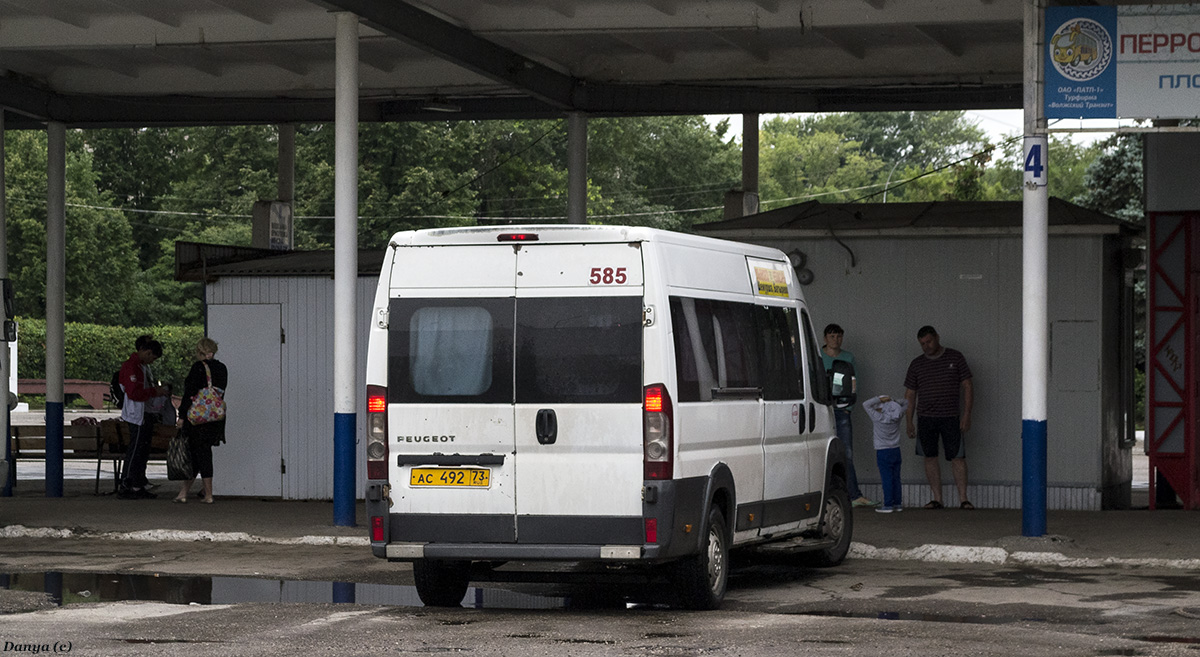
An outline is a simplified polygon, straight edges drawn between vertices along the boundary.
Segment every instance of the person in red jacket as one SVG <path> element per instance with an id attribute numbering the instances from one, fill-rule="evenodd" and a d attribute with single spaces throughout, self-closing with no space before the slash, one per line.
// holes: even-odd
<path id="1" fill-rule="evenodd" d="M 145 411 L 146 402 L 152 398 L 166 394 L 167 389 L 151 380 L 149 365 L 162 355 L 162 344 L 155 340 L 139 341 L 137 349 L 121 367 L 118 379 L 126 397 L 122 409 L 122 419 L 127 423 L 131 439 L 126 454 L 121 485 L 118 490 L 118 497 L 122 499 L 140 499 L 153 498 L 158 496 L 147 489 L 145 473 L 150 451 L 154 425 L 153 419 Z"/>

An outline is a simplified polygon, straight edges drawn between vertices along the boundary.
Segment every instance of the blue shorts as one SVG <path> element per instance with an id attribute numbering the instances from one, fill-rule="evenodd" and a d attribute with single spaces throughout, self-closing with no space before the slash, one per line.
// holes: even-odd
<path id="1" fill-rule="evenodd" d="M 917 431 L 917 454 L 926 457 L 937 457 L 939 437 L 944 448 L 946 461 L 958 458 L 965 458 L 965 447 L 960 427 L 960 420 L 958 416 L 950 417 L 919 417 Z"/>

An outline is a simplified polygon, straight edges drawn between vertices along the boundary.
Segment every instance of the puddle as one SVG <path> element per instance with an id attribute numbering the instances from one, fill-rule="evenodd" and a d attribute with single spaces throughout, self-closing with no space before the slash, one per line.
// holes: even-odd
<path id="1" fill-rule="evenodd" d="M 797 612 L 792 615 L 850 618 L 867 618 L 871 619 L 934 622 L 977 624 L 1009 624 L 1019 622 L 1051 622 L 1044 618 L 1022 618 L 991 616 L 960 616 L 924 613 L 888 611 L 876 612 L 811 611 L 810 611 L 808 612 Z"/>
<path id="2" fill-rule="evenodd" d="M 44 592 L 58 605 L 123 601 L 153 601 L 177 604 L 231 604 L 253 602 L 318 603 L 355 603 L 423 607 L 414 586 L 320 581 L 299 581 L 230 577 L 175 576 L 135 574 L 46 572 L 0 575 L 0 589 Z M 498 588 L 470 587 L 462 603 L 464 607 L 498 609 L 543 609 L 566 608 L 572 604 L 571 598 L 534 595 Z"/>

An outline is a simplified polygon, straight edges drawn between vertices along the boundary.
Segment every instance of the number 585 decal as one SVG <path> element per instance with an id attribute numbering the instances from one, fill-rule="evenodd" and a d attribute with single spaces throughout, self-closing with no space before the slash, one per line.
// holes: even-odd
<path id="1" fill-rule="evenodd" d="M 594 285 L 601 284 L 623 284 L 627 282 L 626 267 L 621 267 L 615 268 L 607 267 L 603 268 L 599 267 L 593 267 L 590 272 L 589 283 Z"/>

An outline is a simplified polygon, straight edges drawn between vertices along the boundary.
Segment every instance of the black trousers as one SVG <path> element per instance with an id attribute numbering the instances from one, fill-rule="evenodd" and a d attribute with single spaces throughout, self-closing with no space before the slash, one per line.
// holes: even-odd
<path id="1" fill-rule="evenodd" d="M 125 488 L 130 489 L 144 488 L 148 482 L 146 475 L 147 464 L 150 454 L 154 425 L 152 417 L 148 414 L 144 423 L 140 425 L 127 422 L 131 439 L 126 454 L 121 485 Z"/>

